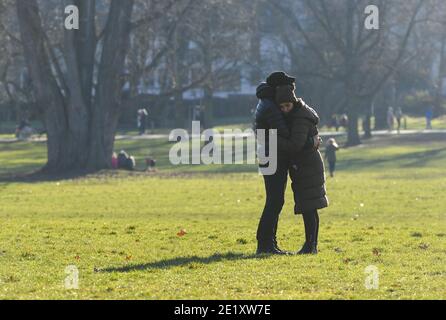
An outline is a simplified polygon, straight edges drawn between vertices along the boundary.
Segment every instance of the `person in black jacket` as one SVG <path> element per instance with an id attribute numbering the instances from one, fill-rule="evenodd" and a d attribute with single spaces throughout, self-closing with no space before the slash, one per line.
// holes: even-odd
<path id="1" fill-rule="evenodd" d="M 329 203 L 326 193 L 325 182 L 325 170 L 323 160 L 319 150 L 321 141 L 317 127 L 319 123 L 319 117 L 315 110 L 310 107 L 301 99 L 297 99 L 294 93 L 294 87 L 288 86 L 281 86 L 276 89 L 276 103 L 280 106 L 281 110 L 286 116 L 286 120 L 290 127 L 291 133 L 290 139 L 285 141 L 289 144 L 285 149 L 289 151 L 290 162 L 291 166 L 289 171 L 292 182 L 292 187 L 295 204 L 295 214 L 302 214 L 305 227 L 305 241 L 304 245 L 298 254 L 318 254 L 319 217 L 318 210 L 328 207 Z M 308 149 L 308 140 L 313 139 L 314 144 Z"/>
<path id="2" fill-rule="evenodd" d="M 266 202 L 259 224 L 257 232 L 257 242 L 258 240 L 257 254 L 288 254 L 278 247 L 276 236 L 279 216 L 283 206 L 288 173 L 288 159 L 285 153 L 282 149 L 282 141 L 278 138 L 278 150 L 277 169 L 274 175 L 264 175 L 264 179 L 266 194 Z M 254 127 L 255 131 L 261 129 L 266 130 L 266 143 L 269 141 L 268 130 L 273 129 L 277 129 L 278 137 L 289 138 L 290 132 L 286 124 L 283 116 L 275 101 L 275 91 L 277 86 L 288 84 L 294 86 L 295 78 L 289 76 L 284 73 L 274 73 L 268 77 L 267 82 L 261 84 L 257 89 L 256 94 L 259 100 L 255 113 L 255 120 Z M 266 144 L 267 154 L 269 151 Z"/>
<path id="3" fill-rule="evenodd" d="M 268 130 L 276 129 L 278 134 L 277 147 L 277 169 L 274 175 L 264 175 L 264 179 L 266 194 L 266 201 L 259 224 L 257 232 L 257 242 L 258 240 L 257 254 L 289 254 L 278 247 L 276 236 L 278 224 L 279 216 L 284 204 L 288 173 L 290 165 L 289 151 L 290 145 L 289 141 L 291 133 L 283 114 L 276 102 L 276 88 L 285 85 L 295 88 L 295 78 L 290 76 L 283 72 L 275 72 L 268 77 L 266 82 L 259 85 L 256 94 L 259 100 L 255 113 L 255 121 L 254 130 L 262 129 L 266 130 L 266 143 L 269 141 Z M 312 147 L 313 141 L 311 138 L 306 146 Z M 266 145 L 266 152 L 268 153 L 268 145 Z"/>

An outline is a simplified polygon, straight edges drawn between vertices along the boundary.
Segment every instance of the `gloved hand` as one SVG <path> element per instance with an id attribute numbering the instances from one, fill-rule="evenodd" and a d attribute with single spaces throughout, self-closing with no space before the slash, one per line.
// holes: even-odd
<path id="1" fill-rule="evenodd" d="M 323 139 L 318 135 L 314 136 L 309 136 L 306 143 L 304 147 L 304 150 L 318 150 L 323 142 Z"/>

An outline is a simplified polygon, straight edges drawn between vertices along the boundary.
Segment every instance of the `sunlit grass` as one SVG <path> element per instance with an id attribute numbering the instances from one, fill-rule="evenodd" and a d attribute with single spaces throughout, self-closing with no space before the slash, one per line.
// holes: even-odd
<path id="1" fill-rule="evenodd" d="M 159 173 L 129 175 L 123 172 L 112 176 L 107 173 L 71 180 L 29 183 L 0 182 L 0 298 L 65 299 L 131 299 L 215 299 L 413 299 L 446 299 L 446 199 L 443 195 L 446 185 L 446 143 L 440 139 L 418 141 L 407 137 L 376 139 L 362 147 L 340 150 L 339 171 L 336 178 L 328 180 L 327 187 L 332 206 L 321 213 L 320 255 L 308 257 L 255 257 L 255 232 L 264 200 L 263 182 L 254 167 L 234 166 L 202 166 L 173 168 L 166 159 L 171 144 L 163 140 L 147 141 L 118 141 L 117 150 L 124 148 L 141 160 L 148 154 L 159 160 Z M 30 170 L 43 164 L 45 157 L 44 144 L 37 143 L 0 144 L 1 174 Z M 287 200 L 279 227 L 279 242 L 286 250 L 298 250 L 304 238 L 301 218 L 294 216 L 291 189 L 287 189 Z M 65 267 L 75 265 L 79 270 L 79 290 L 64 289 Z M 378 290 L 365 289 L 365 267 L 375 265 L 380 273 Z M 187 234 L 181 238 L 176 234 L 183 228 Z M 190 172 L 182 177 L 176 174 Z"/>

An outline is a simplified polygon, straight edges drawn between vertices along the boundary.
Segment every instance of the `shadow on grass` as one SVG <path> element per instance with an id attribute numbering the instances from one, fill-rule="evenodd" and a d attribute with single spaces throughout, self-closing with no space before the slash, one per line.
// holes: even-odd
<path id="1" fill-rule="evenodd" d="M 129 265 L 120 267 L 115 267 L 107 268 L 99 270 L 99 272 L 106 273 L 110 273 L 117 272 L 124 273 L 136 271 L 140 271 L 156 269 L 167 269 L 175 267 L 180 267 L 189 265 L 195 263 L 206 265 L 219 262 L 226 261 L 248 260 L 255 259 L 264 259 L 270 257 L 270 255 L 248 255 L 237 253 L 228 252 L 224 254 L 216 254 L 206 257 L 191 256 L 189 257 L 180 257 L 158 261 L 150 263 Z"/>
<path id="2" fill-rule="evenodd" d="M 394 167 L 407 168 L 421 168 L 427 166 L 428 162 L 430 161 L 443 159 L 446 156 L 442 153 L 446 152 L 446 148 L 440 148 L 432 150 L 408 153 L 403 154 L 399 155 L 379 158 L 369 159 L 356 159 L 344 160 L 339 162 L 339 169 L 344 171 L 359 170 L 366 168 L 373 168 L 377 166 L 385 165 L 389 165 Z"/>
<path id="3" fill-rule="evenodd" d="M 57 182 L 67 180 L 73 180 L 83 178 L 87 176 L 96 173 L 93 171 L 87 171 L 83 170 L 75 171 L 59 174 L 47 173 L 44 167 L 33 171 L 30 170 L 34 167 L 29 166 L 29 167 L 24 166 L 21 168 L 29 168 L 28 173 L 6 174 L 0 174 L 0 183 L 30 183 L 53 182 Z"/>

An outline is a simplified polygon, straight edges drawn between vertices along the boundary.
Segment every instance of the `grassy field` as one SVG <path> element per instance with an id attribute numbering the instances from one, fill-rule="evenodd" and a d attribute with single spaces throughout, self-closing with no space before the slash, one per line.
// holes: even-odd
<path id="1" fill-rule="evenodd" d="M 137 172 L 132 174 L 107 172 L 71 180 L 16 182 L 0 178 L 0 299 L 223 299 L 446 299 L 446 199 L 443 194 L 446 187 L 446 135 L 375 138 L 362 147 L 341 150 L 338 176 L 326 183 L 332 205 L 321 214 L 320 254 L 316 256 L 255 257 L 255 231 L 264 200 L 263 183 L 253 166 L 204 166 L 172 168 L 166 160 L 170 144 L 164 141 L 118 141 L 117 150 L 126 149 L 141 160 L 148 154 L 158 159 L 158 173 Z M 0 176 L 32 171 L 45 163 L 45 149 L 42 143 L 0 143 Z M 298 250 L 304 238 L 302 219 L 292 214 L 292 194 L 288 187 L 287 201 L 279 227 L 279 242 L 286 250 Z M 66 266 L 75 265 L 79 271 L 79 290 L 67 290 L 64 286 Z M 375 290 L 365 289 L 366 269 L 371 264 L 379 270 L 379 287 Z M 184 236 L 177 235 L 181 229 L 187 230 Z"/>

